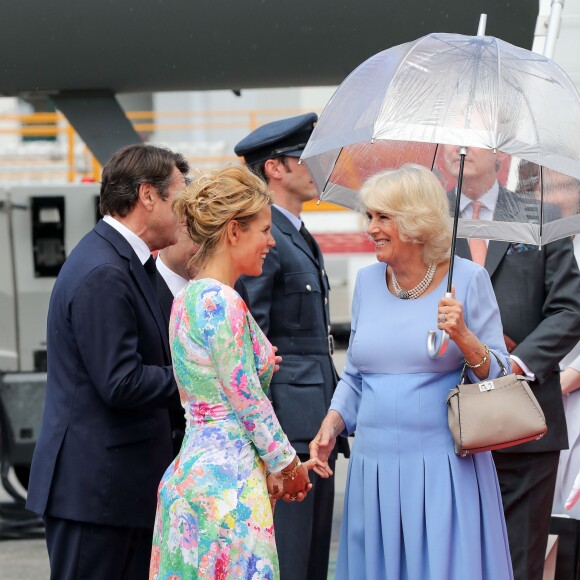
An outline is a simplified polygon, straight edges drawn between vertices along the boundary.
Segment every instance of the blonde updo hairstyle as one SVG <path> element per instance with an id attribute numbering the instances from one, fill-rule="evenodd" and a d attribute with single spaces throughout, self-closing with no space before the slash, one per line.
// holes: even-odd
<path id="1" fill-rule="evenodd" d="M 199 249 L 191 260 L 190 266 L 199 270 L 216 251 L 225 237 L 228 223 L 235 219 L 242 230 L 246 230 L 262 209 L 273 202 L 265 183 L 244 167 L 231 166 L 205 174 L 192 182 L 173 202 L 173 209 L 178 219 L 184 223 L 193 242 L 199 245 Z"/>
<path id="2" fill-rule="evenodd" d="M 363 185 L 360 192 L 362 203 L 366 209 L 389 215 L 397 224 L 399 235 L 402 241 L 422 244 L 424 261 L 427 265 L 432 262 L 439 263 L 449 258 L 451 239 L 451 228 L 449 202 L 446 194 L 436 175 L 421 165 L 407 164 L 395 170 L 385 170 L 370 177 Z"/>

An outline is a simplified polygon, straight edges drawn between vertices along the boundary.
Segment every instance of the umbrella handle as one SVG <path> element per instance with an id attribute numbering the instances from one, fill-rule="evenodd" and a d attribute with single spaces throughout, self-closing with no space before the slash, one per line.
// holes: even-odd
<path id="1" fill-rule="evenodd" d="M 428 332 L 427 343 L 427 347 L 428 353 L 431 359 L 434 359 L 438 357 L 442 357 L 445 353 L 447 349 L 449 340 L 449 336 L 447 332 L 442 331 L 441 337 L 441 341 L 438 347 L 436 346 L 437 336 L 437 331 L 432 330 Z"/>

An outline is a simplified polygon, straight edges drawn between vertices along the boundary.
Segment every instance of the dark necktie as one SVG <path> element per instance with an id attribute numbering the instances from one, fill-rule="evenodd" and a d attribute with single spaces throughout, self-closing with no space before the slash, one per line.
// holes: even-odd
<path id="1" fill-rule="evenodd" d="M 303 222 L 302 224 L 299 231 L 302 236 L 307 243 L 315 257 L 317 256 L 316 245 L 312 236 L 306 228 Z"/>
<path id="2" fill-rule="evenodd" d="M 157 275 L 157 269 L 154 256 L 150 255 L 149 259 L 143 264 L 143 266 L 147 274 L 151 284 L 156 291 L 157 283 L 156 285 Z"/>

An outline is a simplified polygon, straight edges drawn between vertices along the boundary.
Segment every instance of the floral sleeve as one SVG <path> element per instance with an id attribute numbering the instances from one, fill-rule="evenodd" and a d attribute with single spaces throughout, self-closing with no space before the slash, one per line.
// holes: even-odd
<path id="1" fill-rule="evenodd" d="M 205 289 L 196 305 L 196 316 L 206 345 L 225 396 L 236 414 L 241 425 L 271 472 L 279 471 L 290 463 L 295 453 L 280 425 L 270 402 L 261 386 L 256 365 L 256 349 L 261 349 L 262 358 L 265 347 L 253 344 L 246 318 L 247 309 L 238 294 L 231 288 L 219 285 L 213 285 Z M 268 357 L 273 360 L 274 354 L 270 347 Z"/>

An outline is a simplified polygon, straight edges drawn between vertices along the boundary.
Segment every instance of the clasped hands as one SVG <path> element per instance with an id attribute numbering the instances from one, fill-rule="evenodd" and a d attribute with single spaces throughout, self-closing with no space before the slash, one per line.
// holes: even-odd
<path id="1" fill-rule="evenodd" d="M 312 488 L 312 484 L 309 480 L 308 472 L 313 469 L 319 462 L 315 459 L 311 459 L 305 463 L 301 463 L 297 455 L 290 464 L 280 472 L 267 474 L 267 483 L 268 493 L 271 500 L 281 499 L 288 502 L 296 501 L 301 502 L 306 498 L 307 494 Z"/>
<path id="2" fill-rule="evenodd" d="M 310 460 L 297 466 L 299 459 L 297 455 L 290 464 L 280 472 L 276 473 L 269 473 L 267 476 L 267 488 L 270 499 L 274 504 L 276 499 L 281 499 L 288 502 L 297 501 L 303 501 L 306 497 L 308 492 L 312 489 L 312 485 L 309 480 L 308 472 L 313 469 L 319 463 L 315 458 Z M 278 371 L 283 358 L 277 354 L 278 348 L 273 346 L 274 356 L 274 372 Z M 292 477 L 284 477 L 288 472 L 292 472 Z"/>
<path id="3" fill-rule="evenodd" d="M 309 470 L 314 470 L 316 474 L 323 478 L 327 478 L 334 474 L 329 466 L 328 461 L 334 448 L 337 436 L 345 429 L 345 424 L 341 416 L 338 412 L 331 409 L 322 423 L 318 433 L 309 445 L 310 459 L 304 463 L 297 466 L 298 456 L 280 472 L 267 474 L 267 488 L 271 500 L 281 499 L 285 501 L 303 501 L 312 487 L 308 475 Z"/>

